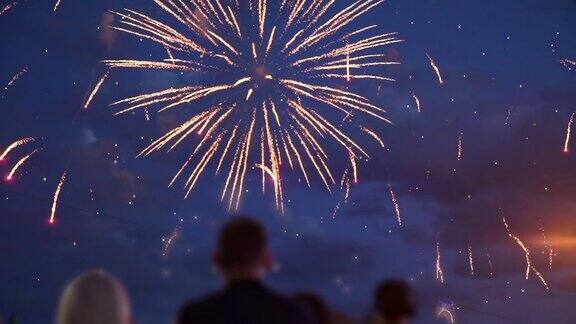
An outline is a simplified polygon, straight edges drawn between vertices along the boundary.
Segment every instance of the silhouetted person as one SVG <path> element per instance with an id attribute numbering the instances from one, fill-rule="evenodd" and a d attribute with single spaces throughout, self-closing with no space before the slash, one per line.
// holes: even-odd
<path id="1" fill-rule="evenodd" d="M 304 307 L 308 310 L 311 316 L 313 323 L 318 324 L 327 324 L 331 323 L 331 317 L 330 310 L 321 297 L 314 293 L 308 292 L 299 292 L 293 296 L 293 300 Z"/>
<path id="2" fill-rule="evenodd" d="M 125 289 L 119 280 L 103 271 L 99 270 L 93 270 L 77 277 L 70 282 L 65 289 L 60 299 L 57 314 L 57 324 L 129 324 L 132 320 L 131 308 L 129 299 Z"/>
<path id="3" fill-rule="evenodd" d="M 414 299 L 414 294 L 411 288 L 404 281 L 396 280 L 389 280 L 381 284 L 376 291 L 374 305 L 374 318 L 372 323 L 399 324 L 407 324 L 415 315 L 416 311 L 416 307 Z"/>
<path id="4" fill-rule="evenodd" d="M 225 282 L 224 289 L 204 299 L 187 303 L 180 311 L 176 320 L 178 324 L 296 324 L 310 324 L 307 313 L 295 303 L 273 292 L 262 283 L 264 277 L 270 269 L 272 262 L 265 230 L 257 221 L 244 217 L 240 217 L 227 222 L 221 230 L 214 255 L 214 262 Z"/>

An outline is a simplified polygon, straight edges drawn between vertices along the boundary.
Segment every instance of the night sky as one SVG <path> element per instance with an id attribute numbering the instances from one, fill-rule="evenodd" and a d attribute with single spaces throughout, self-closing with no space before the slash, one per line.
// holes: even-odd
<path id="1" fill-rule="evenodd" d="M 353 186 L 350 200 L 332 217 L 343 195 L 338 190 L 328 194 L 317 175 L 308 189 L 297 171 L 284 170 L 286 209 L 284 216 L 276 210 L 271 189 L 262 195 L 258 169 L 249 170 L 241 212 L 257 216 L 268 228 L 277 264 L 268 282 L 286 294 L 301 290 L 317 291 L 335 308 L 355 316 L 367 313 L 375 284 L 386 278 L 403 278 L 419 291 L 420 312 L 417 323 L 447 323 L 435 315 L 438 305 L 450 304 L 459 323 L 571 323 L 576 321 L 576 140 L 569 143 L 570 153 L 563 152 L 569 118 L 576 109 L 576 67 L 560 59 L 576 60 L 576 2 L 572 0 L 471 1 L 387 0 L 354 23 L 353 29 L 377 23 L 381 32 L 397 32 L 404 42 L 383 48 L 387 56 L 403 63 L 382 70 L 398 82 L 353 81 L 347 86 L 387 109 L 392 125 L 360 117 L 382 136 L 387 148 L 365 138 L 363 142 L 372 159 L 359 161 L 359 182 Z M 100 61 L 107 59 L 165 59 L 167 53 L 161 45 L 110 29 L 118 21 L 108 10 L 134 9 L 156 17 L 185 33 L 187 29 L 149 0 L 63 0 L 55 13 L 51 1 L 18 1 L 0 16 L 2 50 L 0 56 L 0 148 L 29 135 L 37 141 L 15 149 L 0 165 L 0 173 L 7 174 L 18 159 L 39 148 L 10 181 L 0 183 L 0 319 L 15 314 L 24 323 L 50 323 L 63 285 L 74 276 L 95 266 L 107 269 L 125 282 L 132 297 L 137 323 L 167 323 L 185 299 L 201 296 L 221 285 L 209 261 L 218 227 L 230 217 L 226 204 L 219 201 L 224 177 L 207 171 L 187 201 L 181 184 L 168 188 L 169 181 L 189 155 L 194 140 L 169 154 L 159 153 L 146 158 L 134 158 L 148 143 L 175 125 L 178 114 L 151 114 L 148 122 L 143 112 L 116 117 L 110 103 L 136 94 L 199 82 L 204 77 L 199 74 L 142 70 L 113 70 L 87 110 L 82 110 L 83 103 L 107 68 Z M 54 191 L 64 171 L 68 176 L 61 193 L 55 224 L 48 224 Z M 548 291 L 533 270 L 525 281 L 526 255 L 511 234 L 523 241 L 530 251 L 530 260 L 549 285 Z M 333 166 L 341 175 L 348 161 L 329 145 Z M 445 284 L 436 279 L 437 242 L 440 248 Z M 445 83 L 440 85 L 427 55 L 438 65 Z M 399 227 L 390 188 L 394 191 L 403 221 Z M 5 89 L 11 78 L 26 67 L 26 72 Z M 172 246 L 165 250 L 165 241 L 176 232 Z M 420 99 L 421 112 L 417 111 L 413 93 Z M 339 9 L 352 1 L 338 0 Z M 468 262 L 472 250 L 474 273 Z M 2 0 L 0 8 L 14 2 Z"/>

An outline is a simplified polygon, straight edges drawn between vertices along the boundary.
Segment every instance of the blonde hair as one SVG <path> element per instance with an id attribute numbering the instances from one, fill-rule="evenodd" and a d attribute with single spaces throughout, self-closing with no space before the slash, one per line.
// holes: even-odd
<path id="1" fill-rule="evenodd" d="M 101 270 L 93 270 L 79 276 L 72 280 L 65 289 L 60 299 L 58 309 L 57 320 L 57 324 L 128 324 L 131 320 L 131 308 L 128 296 L 120 281 L 111 275 Z"/>

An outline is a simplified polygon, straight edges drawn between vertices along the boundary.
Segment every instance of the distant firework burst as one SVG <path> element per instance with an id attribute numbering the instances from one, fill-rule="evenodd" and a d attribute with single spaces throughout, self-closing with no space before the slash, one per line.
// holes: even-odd
<path id="1" fill-rule="evenodd" d="M 401 42 L 396 33 L 379 33 L 376 25 L 362 25 L 354 30 L 352 23 L 385 0 L 357 1 L 338 10 L 334 0 L 253 0 L 245 1 L 223 0 L 198 0 L 189 2 L 165 0 L 154 0 L 155 4 L 179 22 L 179 27 L 129 9 L 113 13 L 121 19 L 113 28 L 156 43 L 163 47 L 169 58 L 161 60 L 107 60 L 103 63 L 111 69 L 123 68 L 185 72 L 192 72 L 200 76 L 197 83 L 182 87 L 173 87 L 124 99 L 111 104 L 120 108 L 116 115 L 157 107 L 157 112 L 178 111 L 187 115 L 178 126 L 170 130 L 142 151 L 140 156 L 146 156 L 162 149 L 170 151 L 193 135 L 199 139 L 190 156 L 177 173 L 170 185 L 186 173 L 185 189 L 187 198 L 209 165 L 216 165 L 216 174 L 225 173 L 221 198 L 228 201 L 228 209 L 237 209 L 243 193 L 247 171 L 256 170 L 262 173 L 263 192 L 268 181 L 273 186 L 276 205 L 279 210 L 284 211 L 284 183 L 282 174 L 286 168 L 297 169 L 309 187 L 312 173 L 316 173 L 329 192 L 337 185 L 334 167 L 328 163 L 334 159 L 324 146 L 328 143 L 335 144 L 347 156 L 357 182 L 357 161 L 370 157 L 356 135 L 383 143 L 378 134 L 356 122 L 359 116 L 375 121 L 388 122 L 384 109 L 375 105 L 366 97 L 347 89 L 346 83 L 357 81 L 391 82 L 395 80 L 382 75 L 384 67 L 401 63 L 388 60 L 382 50 L 388 45 Z M 352 133 L 341 126 L 344 118 L 359 129 Z M 97 92 L 100 83 L 91 94 L 87 104 Z"/>

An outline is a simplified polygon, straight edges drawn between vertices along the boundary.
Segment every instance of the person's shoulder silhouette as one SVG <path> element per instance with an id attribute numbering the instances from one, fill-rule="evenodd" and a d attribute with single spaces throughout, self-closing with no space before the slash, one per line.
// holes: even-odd
<path id="1" fill-rule="evenodd" d="M 178 324 L 199 323 L 206 323 L 223 324 L 227 323 L 250 324 L 284 324 L 309 323 L 307 315 L 300 309 L 298 305 L 275 293 L 260 283 L 255 281 L 246 281 L 233 283 L 221 292 L 209 296 L 201 300 L 190 302 L 183 307 L 178 317 Z"/>
<path id="2" fill-rule="evenodd" d="M 296 303 L 276 293 L 267 287 L 262 280 L 270 268 L 272 263 L 265 230 L 257 221 L 246 217 L 237 217 L 225 224 L 220 232 L 214 257 L 214 262 L 226 282 L 226 287 L 221 291 L 208 296 L 202 300 L 191 301 L 184 305 L 177 316 L 177 324 L 202 324 L 206 323 L 223 324 L 231 323 L 242 324 L 303 324 L 310 323 L 308 316 Z"/>

